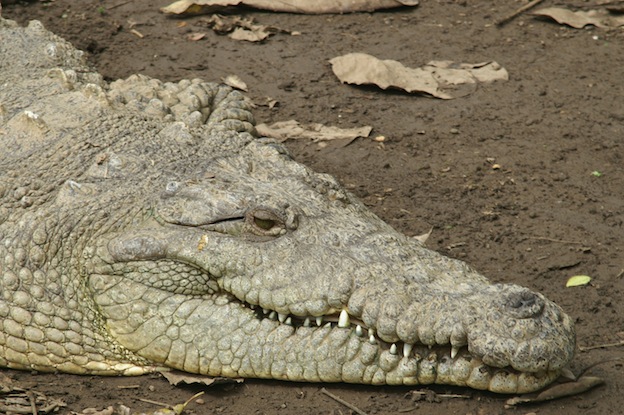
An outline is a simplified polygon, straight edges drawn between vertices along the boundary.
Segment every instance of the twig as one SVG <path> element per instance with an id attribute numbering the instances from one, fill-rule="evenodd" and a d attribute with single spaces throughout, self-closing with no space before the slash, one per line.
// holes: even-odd
<path id="1" fill-rule="evenodd" d="M 140 32 L 134 29 L 131 29 L 130 32 L 131 33 L 140 38 L 144 38 L 144 35 Z"/>
<path id="2" fill-rule="evenodd" d="M 498 26 L 502 26 L 504 25 L 515 18 L 521 14 L 537 5 L 543 1 L 544 0 L 534 0 L 524 6 L 521 7 L 514 12 L 499 20 L 495 23 Z"/>
<path id="3" fill-rule="evenodd" d="M 620 346 L 624 346 L 624 340 L 620 340 L 619 342 L 613 343 L 600 344 L 596 345 L 588 346 L 579 346 L 579 350 L 581 351 L 585 351 L 602 348 L 615 347 Z"/>
<path id="4" fill-rule="evenodd" d="M 530 236 L 526 238 L 528 239 L 539 240 L 552 242 L 568 244 L 582 244 L 582 242 L 576 241 L 572 241 L 555 239 L 551 238 L 543 237 L 534 237 Z"/>
<path id="5" fill-rule="evenodd" d="M 470 395 L 452 394 L 435 394 L 436 397 L 445 398 L 455 398 L 470 399 L 471 397 Z M 410 393 L 413 395 L 423 396 L 427 396 L 427 392 L 419 391 L 411 391 Z"/>
<path id="6" fill-rule="evenodd" d="M 127 4 L 133 2 L 133 0 L 128 0 L 117 4 L 109 6 L 107 9 L 107 10 L 111 10 L 122 6 Z"/>
<path id="7" fill-rule="evenodd" d="M 352 404 L 344 400 L 329 392 L 324 388 L 321 388 L 321 392 L 327 396 L 331 398 L 350 409 L 356 413 L 360 415 L 368 415 L 363 411 Z"/>
<path id="8" fill-rule="evenodd" d="M 138 400 L 143 402 L 152 404 L 167 408 L 173 408 L 173 406 L 169 404 L 157 401 L 144 398 L 139 398 Z"/>

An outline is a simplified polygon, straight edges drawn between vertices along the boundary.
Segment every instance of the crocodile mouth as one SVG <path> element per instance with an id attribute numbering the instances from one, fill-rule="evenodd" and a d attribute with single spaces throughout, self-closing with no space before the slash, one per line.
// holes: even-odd
<path id="1" fill-rule="evenodd" d="M 470 352 L 467 345 L 457 347 L 449 344 L 427 345 L 420 343 L 411 344 L 402 341 L 388 342 L 378 337 L 374 329 L 368 327 L 360 320 L 349 315 L 344 311 L 328 315 L 303 317 L 281 313 L 252 304 L 242 303 L 247 308 L 254 313 L 257 319 L 267 319 L 280 324 L 291 326 L 294 330 L 307 329 L 349 330 L 366 342 L 379 348 L 381 353 L 387 353 L 397 359 L 416 359 L 421 367 L 417 384 L 451 384 L 502 393 L 524 393 L 540 389 L 559 377 L 561 370 L 542 370 L 534 372 L 524 372 L 510 366 L 496 367 L 483 363 L 480 357 Z M 464 365 L 470 368 L 463 375 L 451 374 L 447 368 Z"/>
<path id="2" fill-rule="evenodd" d="M 309 330 L 319 332 L 323 329 L 328 334 L 340 330 L 348 331 L 351 338 L 359 338 L 361 346 L 375 353 L 380 361 L 391 362 L 390 372 L 402 366 L 414 367 L 409 377 L 387 377 L 381 381 L 361 379 L 348 381 L 358 383 L 410 385 L 437 384 L 448 384 L 501 393 L 524 393 L 541 389 L 559 377 L 560 370 L 520 371 L 510 366 L 496 367 L 484 363 L 482 357 L 470 351 L 469 345 L 407 343 L 402 341 L 390 342 L 383 340 L 377 333 L 374 327 L 368 327 L 359 317 L 350 315 L 346 310 L 318 316 L 300 316 L 284 313 L 242 300 L 219 283 L 219 270 L 206 269 L 193 263 L 176 258 L 175 260 L 137 261 L 121 261 L 111 266 L 116 270 L 103 273 L 142 285 L 146 285 L 161 292 L 185 293 L 197 299 L 221 297 L 223 301 L 235 305 L 258 320 L 270 322 L 275 325 L 291 327 L 292 333 Z M 166 270 L 188 276 L 180 281 L 181 286 L 176 289 L 161 282 L 163 277 L 155 277 L 154 270 Z M 145 281 L 146 264 L 150 266 L 155 281 Z M 109 278 L 102 278 L 102 287 L 94 286 L 96 291 L 106 290 L 110 283 Z"/>

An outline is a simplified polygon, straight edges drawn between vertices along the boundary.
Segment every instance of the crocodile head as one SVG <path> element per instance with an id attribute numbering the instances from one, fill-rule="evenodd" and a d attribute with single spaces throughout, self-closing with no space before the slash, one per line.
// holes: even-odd
<path id="1" fill-rule="evenodd" d="M 162 174 L 156 198 L 147 202 L 141 213 L 119 230 L 102 235 L 94 247 L 88 287 L 112 337 L 121 346 L 155 364 L 191 372 L 213 375 L 271 378 L 298 381 L 346 382 L 376 384 L 454 384 L 506 393 L 526 392 L 539 389 L 553 380 L 572 357 L 575 340 L 572 321 L 559 307 L 541 295 L 516 285 L 492 284 L 465 264 L 424 248 L 419 242 L 392 229 L 329 176 L 315 173 L 291 159 L 281 145 L 253 140 L 234 156 L 194 163 L 192 174 Z M 189 171 L 178 166 L 170 172 Z"/>
<path id="2" fill-rule="evenodd" d="M 292 160 L 280 145 L 252 138 L 253 118 L 244 97 L 226 87 L 187 79 L 173 85 L 140 75 L 109 84 L 90 70 L 78 51 L 34 22 L 24 29 L 0 18 L 0 240 L 0 367 L 96 374 L 139 374 L 164 366 L 202 374 L 310 381 L 398 384 L 448 383 L 501 392 L 520 392 L 538 389 L 552 380 L 572 357 L 575 339 L 571 319 L 541 295 L 515 285 L 493 285 L 462 262 L 440 256 L 384 223 L 328 176 L 315 173 Z"/>

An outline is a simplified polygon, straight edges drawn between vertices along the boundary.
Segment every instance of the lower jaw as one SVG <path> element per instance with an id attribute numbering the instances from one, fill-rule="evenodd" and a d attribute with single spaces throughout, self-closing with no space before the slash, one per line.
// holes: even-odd
<path id="1" fill-rule="evenodd" d="M 403 358 L 397 365 L 396 369 L 388 373 L 386 380 L 387 384 L 413 385 L 422 384 L 442 384 L 469 387 L 475 389 L 507 394 L 529 393 L 539 390 L 551 383 L 559 377 L 559 371 L 521 372 L 511 368 L 498 368 L 486 365 L 480 358 L 471 355 L 466 348 L 462 348 L 455 358 L 451 359 L 449 355 L 449 347 L 438 346 L 431 349 L 422 346 L 414 355 L 415 364 L 410 364 L 409 359 Z"/>
<path id="2" fill-rule="evenodd" d="M 454 358 L 450 358 L 450 346 L 436 346 L 432 347 L 415 345 L 412 355 L 406 356 L 392 354 L 387 350 L 383 350 L 378 353 L 378 360 L 372 365 L 377 367 L 370 370 L 357 363 L 351 362 L 351 370 L 343 370 L 341 381 L 353 383 L 400 385 L 418 385 L 437 384 L 461 386 L 479 390 L 485 390 L 497 393 L 513 394 L 534 392 L 543 388 L 559 377 L 559 371 L 527 372 L 520 372 L 512 368 L 497 368 L 486 365 L 477 357 L 471 355 L 465 347 L 461 349 Z"/>

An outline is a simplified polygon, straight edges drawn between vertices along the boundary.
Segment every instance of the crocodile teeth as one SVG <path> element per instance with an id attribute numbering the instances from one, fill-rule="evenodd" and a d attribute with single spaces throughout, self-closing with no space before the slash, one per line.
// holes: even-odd
<path id="1" fill-rule="evenodd" d="M 270 310 L 266 308 L 262 308 L 263 315 L 264 314 L 268 314 Z"/>
<path id="2" fill-rule="evenodd" d="M 369 338 L 369 343 L 374 345 L 375 343 L 376 345 L 377 341 L 375 337 L 373 336 L 375 335 L 370 335 Z"/>
<path id="3" fill-rule="evenodd" d="M 405 343 L 403 345 L 403 355 L 404 357 L 408 357 L 411 355 L 414 344 Z"/>
<path id="4" fill-rule="evenodd" d="M 389 350 L 390 354 L 395 355 L 397 355 L 397 347 L 395 343 L 393 343 L 390 348 Z"/>
<path id="5" fill-rule="evenodd" d="M 282 313 L 278 313 L 278 319 L 280 323 L 284 323 L 285 319 L 286 321 L 287 315 Z"/>
<path id="6" fill-rule="evenodd" d="M 345 328 L 349 326 L 350 325 L 350 321 L 349 316 L 346 310 L 342 310 L 339 317 L 338 323 L 338 327 Z"/>
<path id="7" fill-rule="evenodd" d="M 364 335 L 362 327 L 359 325 L 357 325 L 355 331 L 355 332 L 358 337 L 362 337 Z"/>
<path id="8" fill-rule="evenodd" d="M 317 326 L 321 326 L 323 322 L 323 318 L 322 316 L 318 316 L 317 318 L 316 316 L 316 322 Z"/>
<path id="9" fill-rule="evenodd" d="M 286 319 L 284 323 L 287 325 L 292 325 L 292 321 L 291 317 L 290 317 L 286 318 Z"/>
<path id="10" fill-rule="evenodd" d="M 273 320 L 276 320 L 277 318 L 277 313 L 275 311 L 271 311 L 269 315 L 269 318 Z"/>
<path id="11" fill-rule="evenodd" d="M 459 351 L 459 347 L 453 346 L 451 348 L 451 354 L 450 352 L 451 359 L 453 359 L 455 358 Z"/>
<path id="12" fill-rule="evenodd" d="M 324 327 L 327 328 L 331 328 L 331 322 L 327 322 L 329 323 L 326 323 Z"/>
<path id="13" fill-rule="evenodd" d="M 304 327 L 310 327 L 311 324 L 310 319 L 309 317 L 306 317 L 303 324 Z"/>

